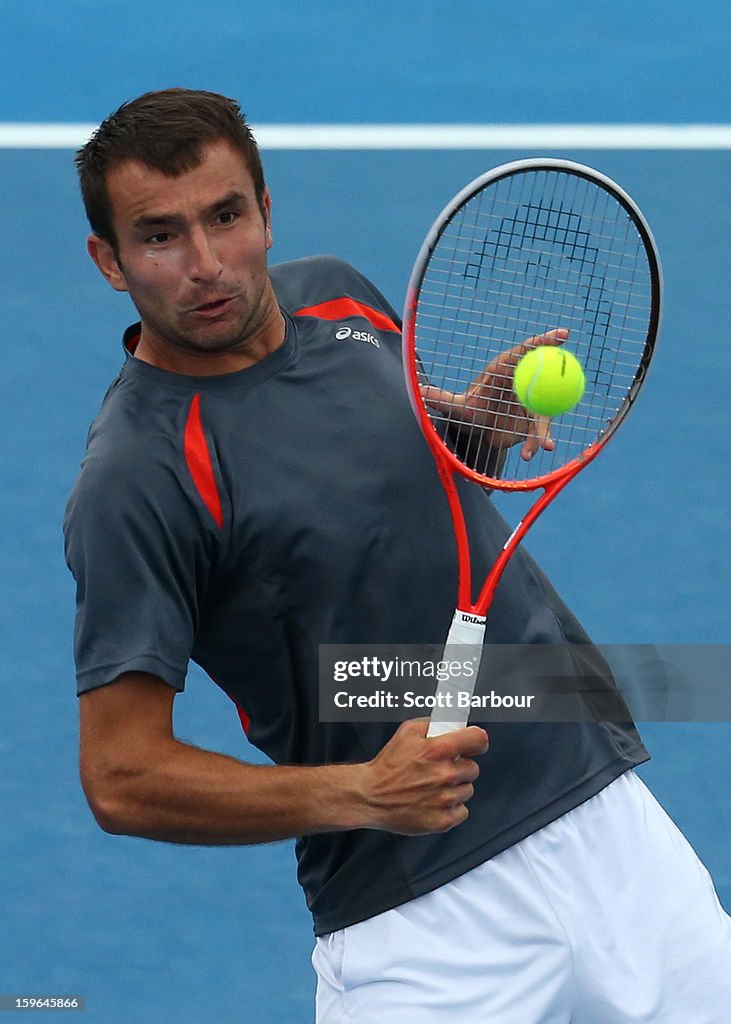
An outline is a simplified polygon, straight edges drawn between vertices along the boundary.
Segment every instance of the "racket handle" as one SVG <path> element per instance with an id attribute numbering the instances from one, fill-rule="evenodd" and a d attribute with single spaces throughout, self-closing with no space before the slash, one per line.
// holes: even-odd
<path id="1" fill-rule="evenodd" d="M 445 660 L 460 660 L 450 648 L 454 645 L 471 645 L 474 649 L 474 671 L 471 676 L 451 678 L 438 683 L 435 694 L 444 707 L 437 706 L 432 713 L 427 733 L 428 737 L 440 735 L 465 727 L 468 721 L 470 711 L 469 707 L 461 708 L 457 706 L 457 693 L 467 694 L 471 697 L 475 687 L 482 653 L 486 623 L 486 618 L 470 612 L 463 612 L 458 609 L 455 613 L 446 641 L 444 649 Z M 443 718 L 445 713 L 449 713 L 449 721 Z M 451 706 L 448 697 L 439 695 L 451 695 Z"/>

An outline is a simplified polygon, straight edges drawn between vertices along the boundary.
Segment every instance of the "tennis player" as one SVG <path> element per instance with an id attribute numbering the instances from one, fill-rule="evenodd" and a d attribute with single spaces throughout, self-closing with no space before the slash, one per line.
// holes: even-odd
<path id="1" fill-rule="evenodd" d="M 112 289 L 128 292 L 140 317 L 124 334 L 124 363 L 95 420 L 65 519 L 67 560 L 77 583 L 76 652 L 81 721 L 81 781 L 93 812 L 104 831 L 179 843 L 241 845 L 297 837 L 298 874 L 315 921 L 318 1022 L 500 1024 L 726 1024 L 731 1017 L 731 928 L 704 867 L 632 770 L 648 756 L 632 724 L 492 725 L 489 736 L 477 725 L 428 739 L 425 720 L 395 726 L 325 723 L 318 720 L 318 645 L 325 643 L 435 643 L 446 635 L 456 596 L 456 569 L 450 520 L 434 464 L 409 407 L 403 383 L 398 317 L 374 285 L 335 258 L 310 258 L 270 268 L 271 202 L 254 140 L 235 102 L 212 93 L 172 90 L 141 96 L 107 118 L 76 157 L 90 229 L 89 254 Z M 490 643 L 590 644 L 580 625 L 527 554 L 518 551 L 500 584 L 487 631 Z M 173 733 L 172 712 L 193 658 L 236 703 L 250 740 L 275 763 L 258 767 L 184 744 Z M 508 530 L 483 490 L 462 482 L 463 502 L 480 575 L 503 544 Z"/>

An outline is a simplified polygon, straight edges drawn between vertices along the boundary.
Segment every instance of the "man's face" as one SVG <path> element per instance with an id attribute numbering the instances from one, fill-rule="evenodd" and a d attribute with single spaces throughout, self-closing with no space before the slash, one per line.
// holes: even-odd
<path id="1" fill-rule="evenodd" d="M 118 248 L 116 260 L 106 246 L 106 266 L 99 256 L 100 242 L 89 248 L 105 276 L 117 290 L 128 291 L 142 318 L 144 339 L 161 351 L 172 351 L 183 356 L 209 356 L 246 351 L 247 343 L 256 337 L 271 312 L 272 295 L 267 274 L 267 251 L 271 246 L 269 227 L 270 199 L 266 193 L 264 214 L 257 203 L 252 179 L 242 155 L 224 141 L 206 146 L 200 166 L 173 178 L 135 161 L 124 162 L 108 173 L 107 184 Z"/>

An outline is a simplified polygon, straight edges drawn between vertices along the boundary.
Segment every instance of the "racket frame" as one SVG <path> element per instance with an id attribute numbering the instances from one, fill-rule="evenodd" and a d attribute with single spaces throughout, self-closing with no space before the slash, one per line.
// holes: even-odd
<path id="1" fill-rule="evenodd" d="M 403 330 L 403 361 L 408 393 L 417 420 L 435 458 L 448 501 L 457 542 L 459 569 L 458 610 L 478 616 L 485 615 L 505 566 L 532 524 L 554 498 L 601 450 L 627 415 L 645 379 L 659 330 L 662 301 L 662 275 L 657 247 L 646 219 L 633 199 L 612 179 L 588 166 L 570 160 L 554 158 L 528 158 L 506 163 L 484 173 L 465 186 L 440 213 L 424 240 L 415 261 L 407 288 Z M 571 461 L 543 475 L 523 480 L 506 480 L 481 474 L 467 466 L 449 449 L 437 430 L 419 393 L 418 356 L 416 345 L 419 293 L 433 253 L 444 231 L 457 214 L 473 197 L 487 186 L 512 175 L 543 170 L 568 172 L 602 187 L 620 203 L 636 226 L 648 256 L 652 298 L 646 340 L 635 377 L 619 409 L 597 440 Z M 484 487 L 505 492 L 544 490 L 541 495 L 511 533 L 493 566 L 476 600 L 472 601 L 471 567 L 467 529 L 454 478 L 455 472 Z"/>

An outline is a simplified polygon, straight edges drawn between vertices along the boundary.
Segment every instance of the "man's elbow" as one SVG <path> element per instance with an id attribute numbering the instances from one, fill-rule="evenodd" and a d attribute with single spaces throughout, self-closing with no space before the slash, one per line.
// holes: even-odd
<path id="1" fill-rule="evenodd" d="M 119 784 L 108 778 L 101 778 L 83 770 L 81 776 L 82 787 L 89 807 L 99 827 L 106 833 L 112 835 L 136 835 L 135 818 L 132 803 Z"/>

